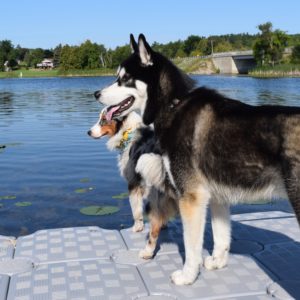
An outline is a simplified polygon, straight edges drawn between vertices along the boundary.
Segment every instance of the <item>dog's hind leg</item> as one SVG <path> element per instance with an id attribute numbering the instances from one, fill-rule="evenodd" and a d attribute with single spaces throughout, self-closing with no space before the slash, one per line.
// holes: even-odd
<path id="1" fill-rule="evenodd" d="M 204 264 L 205 268 L 210 270 L 223 268 L 227 264 L 230 246 L 231 238 L 230 214 L 229 205 L 224 203 L 225 204 L 212 200 L 210 203 L 213 236 L 214 246 L 213 252 L 211 256 L 206 257 Z"/>
<path id="2" fill-rule="evenodd" d="M 143 202 L 144 190 L 140 187 L 136 187 L 134 188 L 129 190 L 129 200 L 134 220 L 134 224 L 132 228 L 132 232 L 137 232 L 142 231 L 144 227 L 143 216 Z"/>
<path id="3" fill-rule="evenodd" d="M 146 213 L 148 214 L 150 225 L 149 237 L 146 245 L 144 249 L 140 251 L 139 255 L 141 258 L 148 259 L 152 258 L 154 254 L 156 248 L 158 237 L 162 227 L 167 224 L 168 221 L 171 216 L 174 216 L 177 211 L 177 204 L 174 199 L 166 197 L 168 196 L 159 192 L 155 189 L 152 189 L 149 196 L 149 201 L 146 207 Z"/>
<path id="4" fill-rule="evenodd" d="M 149 259 L 153 257 L 154 253 L 156 247 L 159 234 L 164 223 L 162 219 L 157 215 L 155 215 L 151 217 L 150 221 L 150 225 L 149 238 L 146 245 L 144 249 L 142 249 L 139 253 L 139 257 L 143 258 L 144 259 Z"/>
<path id="5" fill-rule="evenodd" d="M 179 201 L 179 209 L 182 220 L 184 237 L 185 255 L 185 262 L 182 270 L 178 270 L 172 273 L 171 280 L 177 285 L 192 284 L 196 279 L 198 275 L 200 267 L 202 264 L 202 250 L 207 206 L 210 196 L 209 192 L 203 187 L 201 185 L 197 191 L 190 193 L 186 193 Z"/>

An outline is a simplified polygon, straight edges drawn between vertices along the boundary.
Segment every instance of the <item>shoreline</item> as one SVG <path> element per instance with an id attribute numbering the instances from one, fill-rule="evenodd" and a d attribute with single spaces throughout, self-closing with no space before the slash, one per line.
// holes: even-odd
<path id="1" fill-rule="evenodd" d="M 115 76 L 115 70 L 72 70 L 63 72 L 58 70 L 47 70 L 43 71 L 39 70 L 22 70 L 7 72 L 0 72 L 0 79 L 25 78 L 63 78 L 70 77 L 68 78 L 77 77 L 92 77 Z M 212 70 L 205 70 L 201 69 L 203 70 L 191 71 L 183 70 L 189 75 L 210 75 L 233 76 L 245 76 L 255 78 L 300 78 L 300 70 L 285 71 L 277 70 L 258 70 L 250 72 L 247 74 L 239 74 L 231 73 L 225 74 L 217 72 L 213 72 Z"/>
<path id="2" fill-rule="evenodd" d="M 83 77 L 104 76 L 111 76 L 115 75 L 115 71 L 110 69 L 87 70 L 76 70 L 62 71 L 57 69 L 47 70 L 39 70 L 32 69 L 28 70 L 19 70 L 7 72 L 0 72 L 0 79 L 21 78 L 19 79 L 26 78 L 45 78 L 68 77 Z"/>

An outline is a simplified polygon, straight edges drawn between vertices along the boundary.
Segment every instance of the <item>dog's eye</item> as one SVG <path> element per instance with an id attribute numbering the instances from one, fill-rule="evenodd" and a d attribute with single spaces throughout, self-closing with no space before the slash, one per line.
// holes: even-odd
<path id="1" fill-rule="evenodd" d="M 126 73 L 125 73 L 121 79 L 122 82 L 126 82 L 129 81 L 131 77 L 130 74 Z"/>

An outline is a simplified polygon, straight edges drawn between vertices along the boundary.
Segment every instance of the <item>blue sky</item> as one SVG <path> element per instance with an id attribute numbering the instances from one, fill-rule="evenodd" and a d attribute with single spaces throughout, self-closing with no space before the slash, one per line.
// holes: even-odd
<path id="1" fill-rule="evenodd" d="M 38 47 L 47 48 L 52 48 L 60 43 L 65 44 L 77 45 L 88 39 L 111 48 L 128 43 L 130 33 L 137 35 L 141 32 L 145 34 L 150 43 L 156 41 L 162 43 L 183 39 L 192 34 L 203 36 L 248 32 L 252 34 L 257 32 L 257 25 L 270 20 L 273 24 L 274 28 L 284 30 L 291 34 L 300 32 L 300 0 L 292 0 L 279 1 L 273 0 L 253 0 L 245 1 L 239 0 L 213 1 L 191 0 L 109 0 L 53 0 L 49 1 L 31 0 L 2 0 L 1 5 L 0 28 L 0 40 L 9 39 L 15 45 L 19 44 L 24 47 L 34 48 Z"/>

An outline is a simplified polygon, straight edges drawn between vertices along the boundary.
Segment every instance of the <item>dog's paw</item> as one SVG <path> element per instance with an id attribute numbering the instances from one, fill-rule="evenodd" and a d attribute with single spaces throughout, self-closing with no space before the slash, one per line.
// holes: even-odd
<path id="1" fill-rule="evenodd" d="M 220 269 L 226 266 L 227 264 L 228 259 L 228 255 L 224 255 L 220 257 L 216 257 L 210 256 L 206 257 L 204 263 L 204 267 L 208 270 Z"/>
<path id="2" fill-rule="evenodd" d="M 197 277 L 197 273 L 195 274 L 187 272 L 183 270 L 177 270 L 171 274 L 171 281 L 176 285 L 187 285 L 191 284 L 195 281 Z"/>
<path id="3" fill-rule="evenodd" d="M 133 232 L 139 232 L 143 231 L 144 227 L 144 223 L 141 221 L 136 221 L 133 226 L 132 229 Z"/>
<path id="4" fill-rule="evenodd" d="M 143 259 L 147 259 L 147 260 L 152 258 L 153 256 L 153 251 L 150 251 L 146 249 L 142 249 L 141 251 L 140 249 L 139 256 L 139 257 Z"/>

